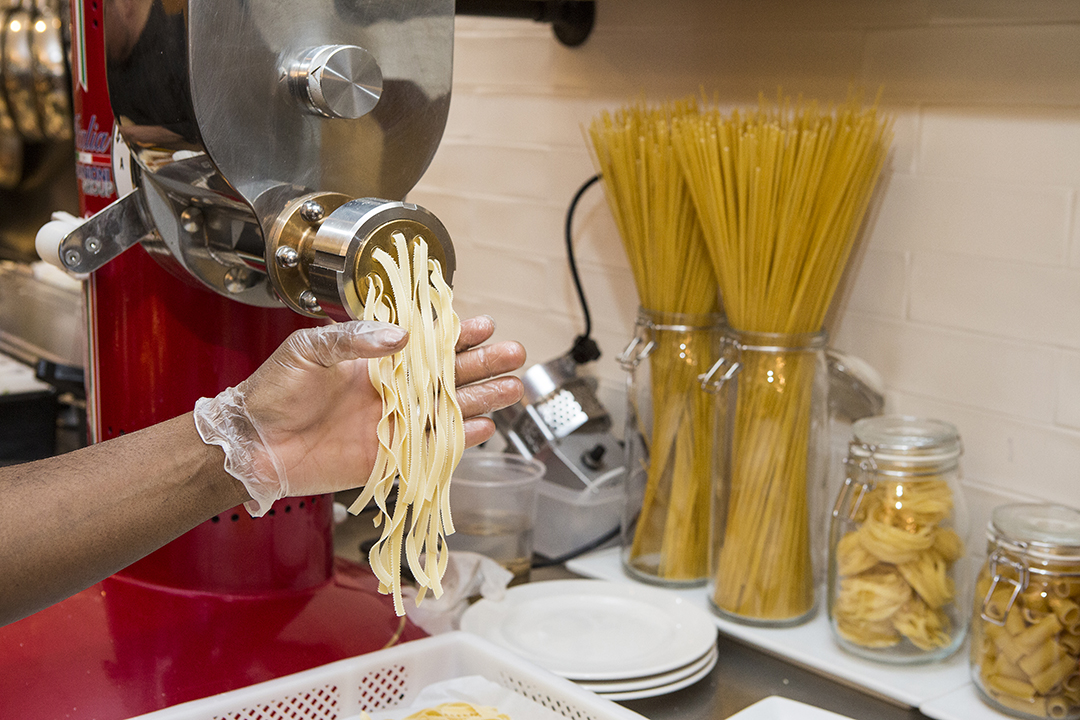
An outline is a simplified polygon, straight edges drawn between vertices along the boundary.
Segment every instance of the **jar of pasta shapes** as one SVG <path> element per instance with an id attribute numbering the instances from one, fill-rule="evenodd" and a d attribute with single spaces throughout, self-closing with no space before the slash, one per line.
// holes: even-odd
<path id="1" fill-rule="evenodd" d="M 901 416 L 876 416 L 856 421 L 845 464 L 845 479 L 832 511 L 829 548 L 828 611 L 831 630 L 840 647 L 854 654 L 882 662 L 915 663 L 936 660 L 954 653 L 961 644 L 967 629 L 969 572 L 963 559 L 967 518 L 959 485 L 961 441 L 955 426 L 941 421 Z"/>
<path id="2" fill-rule="evenodd" d="M 720 356 L 724 326 L 722 314 L 666 313 L 640 309 L 634 337 L 619 359 L 628 374 L 628 403 L 626 420 L 627 468 L 624 484 L 626 499 L 621 526 L 623 568 L 633 577 L 653 584 L 676 587 L 698 586 L 706 581 L 711 498 L 721 467 L 717 441 L 725 394 L 703 389 L 701 378 Z"/>
<path id="3" fill-rule="evenodd" d="M 971 669 L 973 681 L 983 699 L 996 709 L 1024 718 L 1080 718 L 1080 512 L 1071 508 L 1047 504 L 1015 504 L 995 508 L 988 526 L 988 557 L 976 580 L 971 636 Z"/>

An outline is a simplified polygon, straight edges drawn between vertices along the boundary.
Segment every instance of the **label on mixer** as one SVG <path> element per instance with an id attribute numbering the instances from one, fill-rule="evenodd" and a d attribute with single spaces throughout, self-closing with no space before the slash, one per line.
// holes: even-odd
<path id="1" fill-rule="evenodd" d="M 81 193 L 87 196 L 106 198 L 112 197 L 117 191 L 113 180 L 111 151 L 112 133 L 102 130 L 99 126 L 97 115 L 92 115 L 84 128 L 82 114 L 75 114 L 75 143 L 77 151 L 76 164 L 76 173 Z"/>
<path id="2" fill-rule="evenodd" d="M 111 162 L 107 161 L 103 164 L 81 162 L 81 156 L 80 161 L 76 163 L 76 175 L 78 180 L 80 192 L 87 196 L 107 198 L 115 195 L 116 190 L 112 174 Z"/>

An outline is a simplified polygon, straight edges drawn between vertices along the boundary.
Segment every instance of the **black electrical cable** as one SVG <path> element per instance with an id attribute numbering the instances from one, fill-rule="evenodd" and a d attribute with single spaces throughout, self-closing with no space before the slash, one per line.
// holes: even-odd
<path id="1" fill-rule="evenodd" d="M 530 567 L 534 569 L 548 567 L 563 564 L 584 554 L 600 547 L 616 537 L 620 532 L 621 528 L 617 526 L 598 538 L 576 549 L 555 558 L 543 558 L 535 555 Z"/>
<path id="2" fill-rule="evenodd" d="M 566 217 L 565 226 L 565 236 L 569 268 L 582 309 L 585 323 L 584 332 L 575 339 L 571 352 L 573 358 L 579 365 L 600 358 L 600 350 L 596 343 L 591 338 L 591 317 L 574 255 L 572 236 L 572 221 L 578 203 L 585 192 L 602 177 L 598 174 L 590 178 L 578 189 L 569 206 Z"/>

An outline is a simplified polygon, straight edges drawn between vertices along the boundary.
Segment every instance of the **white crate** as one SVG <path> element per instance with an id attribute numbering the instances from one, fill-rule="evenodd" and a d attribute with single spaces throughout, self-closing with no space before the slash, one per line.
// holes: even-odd
<path id="1" fill-rule="evenodd" d="M 391 648 L 343 660 L 262 683 L 139 716 L 138 720 L 336 720 L 363 712 L 374 712 L 411 704 L 417 694 L 432 683 L 476 674 L 511 690 L 571 720 L 644 720 L 641 716 L 545 670 L 477 636 L 459 631 L 408 642 Z"/>

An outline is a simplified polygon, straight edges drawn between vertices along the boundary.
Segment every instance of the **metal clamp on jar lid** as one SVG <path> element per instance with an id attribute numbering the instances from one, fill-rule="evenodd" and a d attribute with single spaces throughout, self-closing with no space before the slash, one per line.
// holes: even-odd
<path id="1" fill-rule="evenodd" d="M 992 549 L 987 561 L 991 584 L 982 602 L 981 617 L 992 624 L 1003 625 L 1019 594 L 1027 588 L 1032 575 L 1040 576 L 1040 582 L 1051 583 L 1057 578 L 1080 578 L 1080 511 L 1054 504 L 1013 504 L 995 508 L 987 528 L 987 537 Z M 1002 605 L 992 601 L 1002 583 L 1012 585 L 1012 590 L 1006 603 Z"/>

